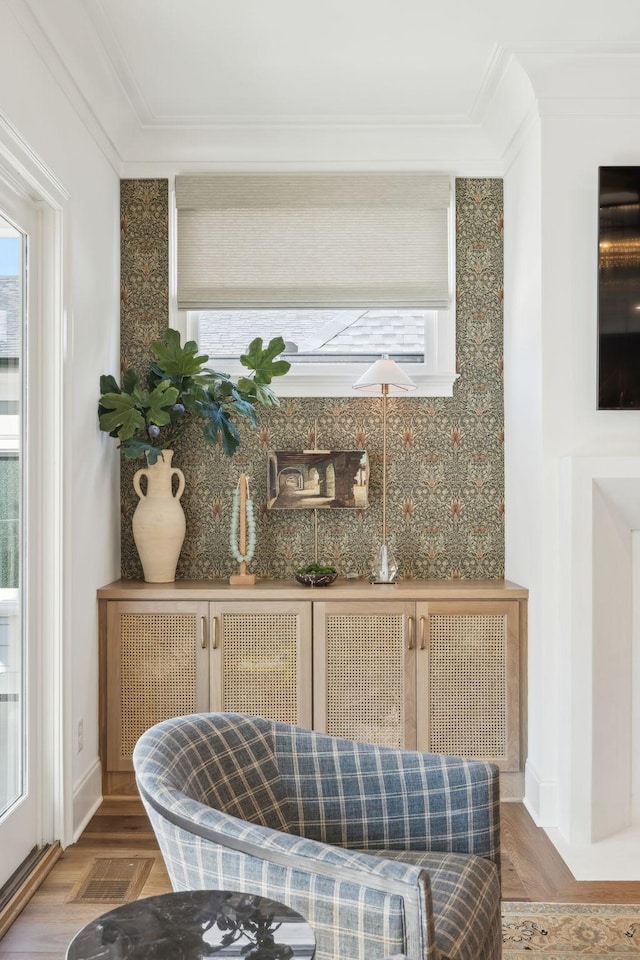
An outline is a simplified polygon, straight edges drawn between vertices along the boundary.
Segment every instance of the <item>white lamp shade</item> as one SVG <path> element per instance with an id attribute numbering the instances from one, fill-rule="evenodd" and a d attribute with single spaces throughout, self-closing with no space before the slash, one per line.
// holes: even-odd
<path id="1" fill-rule="evenodd" d="M 416 384 L 399 366 L 395 361 L 387 357 L 383 357 L 375 362 L 353 385 L 354 389 L 373 391 L 385 385 L 389 387 L 389 392 L 401 392 L 416 389 Z"/>

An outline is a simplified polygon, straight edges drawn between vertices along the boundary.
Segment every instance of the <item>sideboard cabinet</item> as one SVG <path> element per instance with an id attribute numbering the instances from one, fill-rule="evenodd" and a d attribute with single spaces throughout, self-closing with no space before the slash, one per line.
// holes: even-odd
<path id="1" fill-rule="evenodd" d="M 171 716 L 209 710 L 254 713 L 345 737 L 383 745 L 489 759 L 500 767 L 503 798 L 519 799 L 523 794 L 523 771 L 526 747 L 526 589 L 504 581 L 404 581 L 392 586 L 342 582 L 320 590 L 272 580 L 244 588 L 213 581 L 181 581 L 162 585 L 121 580 L 100 590 L 100 738 L 104 794 L 133 792 L 132 754 L 137 738 L 151 725 Z"/>

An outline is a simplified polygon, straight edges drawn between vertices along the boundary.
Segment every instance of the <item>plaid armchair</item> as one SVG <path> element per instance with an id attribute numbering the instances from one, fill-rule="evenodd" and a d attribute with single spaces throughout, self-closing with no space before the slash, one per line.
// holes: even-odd
<path id="1" fill-rule="evenodd" d="M 170 719 L 151 728 L 138 740 L 133 757 L 139 790 L 155 831 L 175 890 L 214 888 L 248 892 L 281 901 L 303 915 L 314 929 L 317 943 L 316 960 L 371 960 L 402 954 L 413 960 L 498 960 L 501 956 L 498 771 L 489 763 L 380 747 L 348 741 L 267 719 L 236 714 L 213 713 Z"/>

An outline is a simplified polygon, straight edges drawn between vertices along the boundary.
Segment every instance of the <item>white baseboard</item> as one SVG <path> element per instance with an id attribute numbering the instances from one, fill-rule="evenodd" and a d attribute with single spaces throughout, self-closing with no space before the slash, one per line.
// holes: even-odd
<path id="1" fill-rule="evenodd" d="M 559 790 L 557 780 L 544 780 L 533 765 L 527 761 L 525 775 L 525 806 L 537 826 L 542 827 L 558 852 L 578 881 L 627 881 L 640 882 L 640 823 L 632 824 L 616 834 L 596 843 L 569 843 L 559 829 Z"/>
<path id="2" fill-rule="evenodd" d="M 73 792 L 73 842 L 76 842 L 99 807 L 102 802 L 102 770 L 100 761 L 97 757 L 94 762 L 83 777 L 74 785 Z"/>
<path id="3" fill-rule="evenodd" d="M 628 827 L 612 836 L 594 843 L 568 843 L 558 829 L 547 829 L 547 834 L 562 858 L 578 881 L 631 882 L 636 883 L 640 882 L 640 823 Z"/>
<path id="4" fill-rule="evenodd" d="M 556 828 L 558 824 L 559 809 L 558 796 L 558 784 L 556 780 L 544 779 L 528 759 L 525 766 L 525 790 L 524 805 L 536 824 L 545 828 Z"/>
<path id="5" fill-rule="evenodd" d="M 540 826 L 540 778 L 537 772 L 528 759 L 525 764 L 525 788 L 524 805 L 537 826 Z"/>

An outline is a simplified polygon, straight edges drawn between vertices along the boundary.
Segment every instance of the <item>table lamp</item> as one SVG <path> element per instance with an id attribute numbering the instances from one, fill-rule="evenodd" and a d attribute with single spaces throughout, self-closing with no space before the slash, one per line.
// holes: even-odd
<path id="1" fill-rule="evenodd" d="M 387 416 L 387 398 L 390 393 L 402 393 L 416 388 L 416 384 L 395 362 L 386 355 L 379 359 L 353 384 L 353 388 L 369 392 L 381 392 L 382 398 L 383 428 L 383 450 L 382 459 L 383 471 L 382 484 L 383 490 L 382 513 L 382 542 L 375 559 L 372 579 L 374 583 L 394 583 L 398 567 L 387 541 L 386 518 L 387 448 L 386 426 Z"/>

